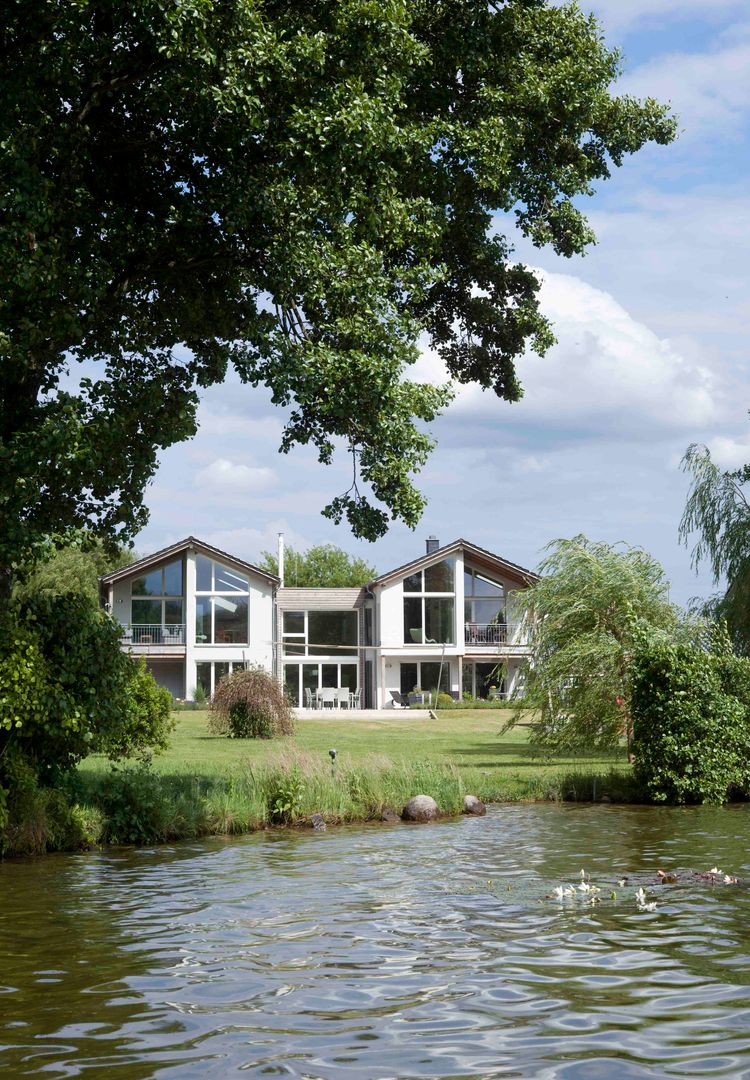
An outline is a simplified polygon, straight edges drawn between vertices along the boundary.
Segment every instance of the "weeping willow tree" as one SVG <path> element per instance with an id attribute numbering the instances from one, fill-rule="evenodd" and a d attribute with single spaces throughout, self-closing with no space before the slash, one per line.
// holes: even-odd
<path id="1" fill-rule="evenodd" d="M 522 594 L 530 649 L 521 681 L 524 696 L 514 699 L 518 708 L 535 710 L 538 718 L 533 730 L 533 741 L 552 752 L 577 749 L 608 749 L 617 746 L 622 736 L 632 740 L 630 666 L 635 645 L 650 639 L 670 639 L 685 632 L 683 612 L 669 601 L 669 584 L 659 563 L 641 548 L 594 542 L 579 534 L 571 539 L 556 539 L 545 549 L 547 553 L 540 566 L 540 579 Z M 515 711 L 505 728 L 510 727 L 520 718 Z"/>
<path id="2" fill-rule="evenodd" d="M 702 607 L 702 613 L 717 620 L 725 620 L 735 651 L 750 656 L 750 507 L 746 493 L 750 478 L 750 464 L 733 471 L 722 471 L 713 461 L 707 447 L 693 443 L 688 449 L 682 461 L 682 469 L 691 475 L 691 486 L 679 529 L 680 539 L 687 545 L 694 534 L 698 537 L 692 552 L 692 562 L 695 569 L 705 562 L 710 566 L 715 586 L 725 580 L 727 589 L 708 600 Z"/>

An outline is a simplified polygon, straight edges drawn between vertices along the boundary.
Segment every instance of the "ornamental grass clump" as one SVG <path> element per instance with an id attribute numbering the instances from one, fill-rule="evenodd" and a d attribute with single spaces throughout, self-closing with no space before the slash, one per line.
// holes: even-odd
<path id="1" fill-rule="evenodd" d="M 273 676 L 260 667 L 251 667 L 244 670 L 234 672 L 220 681 L 210 703 L 208 727 L 210 732 L 233 738 L 270 738 L 294 734 L 294 714 L 282 688 Z"/>

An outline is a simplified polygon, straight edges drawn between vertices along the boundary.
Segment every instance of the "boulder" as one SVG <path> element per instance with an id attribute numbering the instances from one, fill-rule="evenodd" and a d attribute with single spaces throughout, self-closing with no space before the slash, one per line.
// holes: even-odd
<path id="1" fill-rule="evenodd" d="M 439 809 L 436 802 L 432 797 L 425 795 L 418 795 L 411 798 L 404 807 L 401 816 L 403 820 L 415 822 L 429 822 L 435 820 L 439 815 Z"/>
<path id="2" fill-rule="evenodd" d="M 321 813 L 314 813 L 310 819 L 312 825 L 315 830 L 322 831 L 326 830 L 327 826 L 324 817 Z"/>
<path id="3" fill-rule="evenodd" d="M 486 814 L 486 806 L 479 798 L 473 795 L 465 795 L 463 803 L 463 814 L 479 816 Z"/>
<path id="4" fill-rule="evenodd" d="M 387 808 L 382 811 L 381 819 L 383 822 L 394 823 L 398 822 L 401 820 L 398 814 L 396 814 L 392 809 Z"/>

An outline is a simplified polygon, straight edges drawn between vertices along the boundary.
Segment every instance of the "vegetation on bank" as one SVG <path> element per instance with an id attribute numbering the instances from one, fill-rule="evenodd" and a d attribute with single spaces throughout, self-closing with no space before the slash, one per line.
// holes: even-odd
<path id="1" fill-rule="evenodd" d="M 306 824 L 315 812 L 331 824 L 380 820 L 387 809 L 399 813 L 408 798 L 417 793 L 431 794 L 444 814 L 460 813 L 464 793 L 475 794 L 487 802 L 566 798 L 635 798 L 627 787 L 631 773 L 623 751 L 543 758 L 529 745 L 527 727 L 501 736 L 499 718 L 491 713 L 452 712 L 431 720 L 371 718 L 353 721 L 345 716 L 298 721 L 295 738 L 259 740 L 228 739 L 208 733 L 206 712 L 180 712 L 170 746 L 149 763 L 110 764 L 103 755 L 92 755 L 67 777 L 61 789 L 35 789 L 5 830 L 5 854 L 81 849 L 104 843 L 153 843 L 209 835 L 233 835 L 276 824 Z M 327 751 L 338 749 L 335 770 Z"/>

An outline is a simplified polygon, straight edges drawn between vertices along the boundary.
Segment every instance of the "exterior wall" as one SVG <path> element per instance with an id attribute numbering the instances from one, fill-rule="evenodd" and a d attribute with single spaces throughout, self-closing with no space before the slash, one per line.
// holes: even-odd
<path id="1" fill-rule="evenodd" d="M 182 698 L 184 694 L 185 674 L 185 664 L 183 660 L 171 661 L 164 661 L 147 659 L 146 666 L 153 676 L 158 685 L 167 688 L 174 698 Z"/>
<path id="2" fill-rule="evenodd" d="M 356 684 L 364 702 L 365 672 L 363 609 L 365 596 L 364 588 L 282 588 L 277 591 L 276 598 L 277 620 L 276 671 L 278 680 L 284 685 L 287 665 L 291 668 L 303 666 L 325 665 L 356 664 Z M 328 654 L 313 655 L 309 653 L 304 655 L 295 654 L 285 655 L 283 632 L 283 614 L 290 611 L 298 612 L 346 611 L 357 613 L 357 627 L 356 653 L 333 651 Z M 339 669 L 336 675 L 343 676 L 343 672 Z M 320 677 L 321 667 L 316 677 Z"/>

